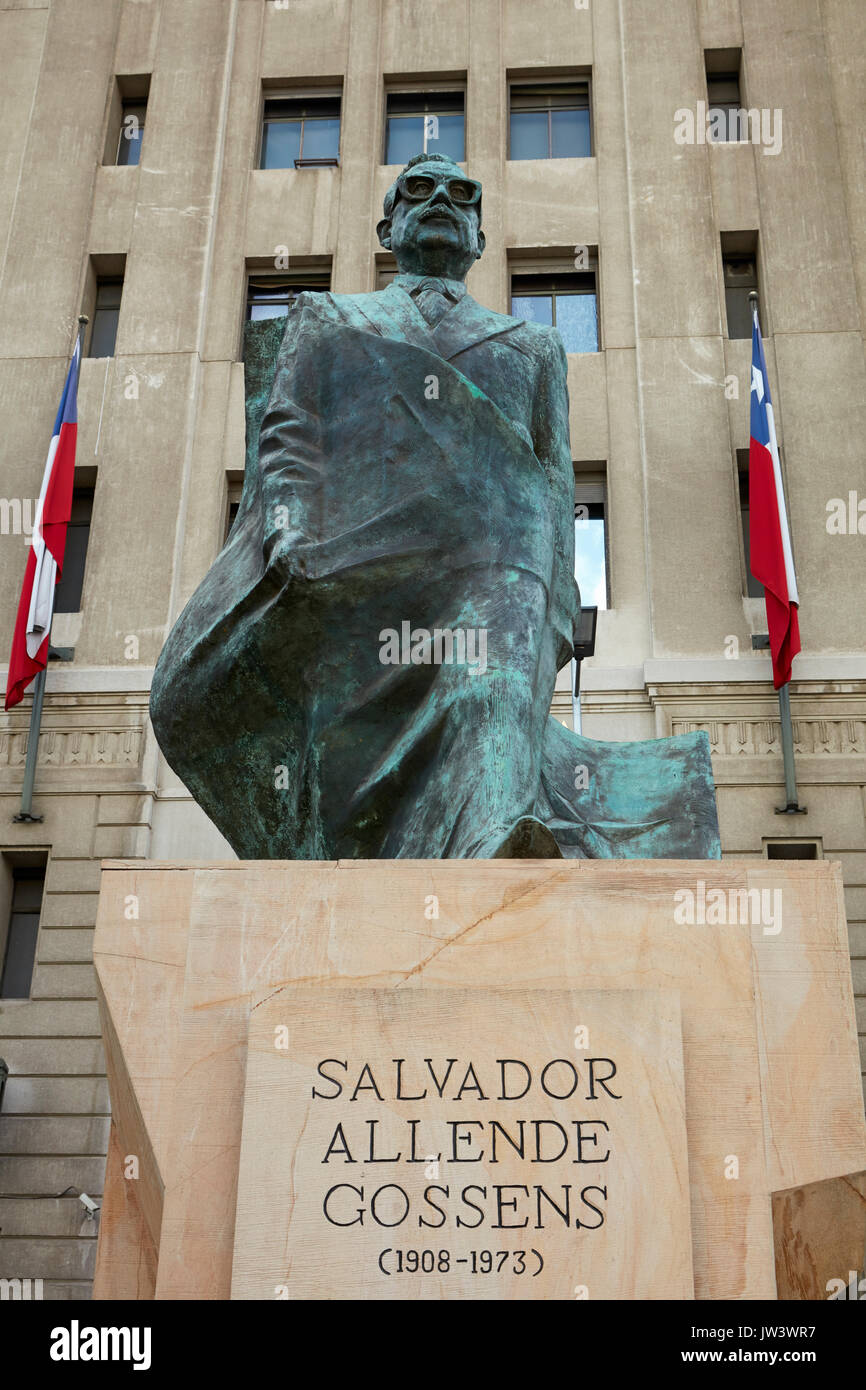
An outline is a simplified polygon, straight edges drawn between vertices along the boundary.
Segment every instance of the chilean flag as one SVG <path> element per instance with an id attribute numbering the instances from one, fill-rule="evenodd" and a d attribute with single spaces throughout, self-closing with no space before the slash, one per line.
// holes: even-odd
<path id="1" fill-rule="evenodd" d="M 20 702 L 30 681 L 46 667 L 56 585 L 61 576 L 72 500 L 77 434 L 77 395 L 81 350 L 79 338 L 70 363 L 48 453 L 36 514 L 12 643 L 5 701 L 7 711 Z"/>
<path id="2" fill-rule="evenodd" d="M 752 574 L 764 586 L 774 685 L 777 690 L 790 680 L 793 657 L 801 650 L 798 617 L 798 597 L 769 383 L 756 307 L 753 312 L 750 424 L 749 476 L 750 565 Z"/>

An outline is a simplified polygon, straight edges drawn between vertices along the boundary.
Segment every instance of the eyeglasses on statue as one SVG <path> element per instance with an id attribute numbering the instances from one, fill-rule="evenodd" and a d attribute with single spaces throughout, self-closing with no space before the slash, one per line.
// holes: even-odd
<path id="1" fill-rule="evenodd" d="M 398 194 L 409 201 L 418 202 L 427 200 L 440 185 L 445 187 L 452 202 L 459 206 L 472 206 L 479 202 L 482 190 L 480 184 L 468 179 L 452 178 L 439 178 L 426 174 L 407 173 L 400 176 L 397 180 Z"/>

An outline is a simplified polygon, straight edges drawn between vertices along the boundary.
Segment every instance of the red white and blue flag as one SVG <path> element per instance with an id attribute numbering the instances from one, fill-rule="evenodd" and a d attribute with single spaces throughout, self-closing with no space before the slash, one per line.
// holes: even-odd
<path id="1" fill-rule="evenodd" d="M 756 307 L 753 316 L 750 412 L 749 489 L 750 568 L 753 575 L 764 587 L 773 672 L 774 687 L 778 689 L 790 680 L 793 657 L 801 650 L 798 617 L 798 596 L 769 382 Z"/>
<path id="2" fill-rule="evenodd" d="M 46 667 L 56 585 L 61 577 L 72 501 L 77 437 L 77 395 L 81 350 L 80 339 L 76 345 L 68 371 L 48 453 L 36 514 L 12 643 L 5 701 L 6 711 L 19 703 L 32 679 Z"/>

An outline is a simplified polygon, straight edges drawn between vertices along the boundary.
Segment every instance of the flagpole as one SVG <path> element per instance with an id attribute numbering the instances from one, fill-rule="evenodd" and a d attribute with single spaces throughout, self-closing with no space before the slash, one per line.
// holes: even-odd
<path id="1" fill-rule="evenodd" d="M 46 667 L 37 673 L 34 683 L 24 778 L 20 810 L 13 818 L 14 822 L 41 822 L 44 816 L 32 813 L 32 803 L 44 694 L 46 675 Z"/>
<path id="2" fill-rule="evenodd" d="M 785 683 L 778 692 L 785 784 L 786 806 L 776 808 L 776 814 L 807 814 L 806 809 L 798 804 L 794 754 L 794 745 L 790 701 L 790 683 Z"/>
<path id="3" fill-rule="evenodd" d="M 33 690 L 24 778 L 22 789 L 20 810 L 13 818 L 14 823 L 37 823 L 43 821 L 43 816 L 32 812 L 32 802 L 35 780 L 47 668 L 47 664 L 36 675 Z M 86 315 L 80 315 L 78 321 L 77 339 L 83 350 L 83 335 L 89 319 Z M 50 625 L 48 639 L 48 654 L 50 654 Z"/>
<path id="4" fill-rule="evenodd" d="M 787 682 L 778 689 L 779 712 L 785 786 L 785 807 L 776 807 L 776 814 L 807 814 L 806 808 L 799 806 L 798 799 L 794 751 L 794 743 L 790 699 L 790 682 Z M 752 311 L 753 322 L 757 322 L 759 327 L 758 311 L 759 297 L 754 289 L 748 296 Z"/>

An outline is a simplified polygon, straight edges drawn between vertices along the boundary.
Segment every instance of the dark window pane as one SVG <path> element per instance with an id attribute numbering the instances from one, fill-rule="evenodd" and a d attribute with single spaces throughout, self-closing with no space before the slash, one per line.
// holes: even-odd
<path id="1" fill-rule="evenodd" d="M 407 93 L 389 93 L 387 99 L 387 112 L 389 116 L 403 114 L 464 112 L 464 92 L 409 92 Z"/>
<path id="2" fill-rule="evenodd" d="M 512 293 L 518 295 L 539 293 L 560 294 L 579 292 L 595 293 L 595 275 L 591 270 L 582 272 L 564 272 L 557 274 L 513 274 L 511 283 Z"/>
<path id="3" fill-rule="evenodd" d="M 748 339 L 752 337 L 752 314 L 748 288 L 726 288 L 725 292 L 728 332 L 728 339 Z"/>
<path id="4" fill-rule="evenodd" d="M 551 128 L 552 154 L 553 158 L 572 157 L 587 157 L 591 154 L 590 143 L 589 109 L 579 110 L 555 110 L 551 112 Z"/>
<path id="5" fill-rule="evenodd" d="M 724 255 L 724 279 L 726 286 L 737 287 L 744 287 L 748 289 L 757 289 L 757 270 L 754 256 L 745 256 Z"/>
<path id="6" fill-rule="evenodd" d="M 550 326 L 553 326 L 553 303 L 552 296 L 546 295 L 513 295 L 511 312 L 514 317 Z"/>
<path id="7" fill-rule="evenodd" d="M 14 871 L 13 893 L 0 988 L 0 996 L 7 998 L 28 998 L 30 993 L 44 884 L 44 869 L 19 869 Z"/>
<path id="8" fill-rule="evenodd" d="M 294 161 L 300 155 L 301 143 L 301 120 L 289 121 L 266 121 L 264 128 L 261 163 L 262 169 L 279 169 L 294 168 Z"/>
<path id="9" fill-rule="evenodd" d="M 792 860 L 799 859 L 818 860 L 818 847 L 816 842 L 808 842 L 786 841 L 788 842 L 767 843 L 767 858 L 774 860 Z"/>
<path id="10" fill-rule="evenodd" d="M 465 159 L 464 115 L 460 114 L 437 114 L 436 125 L 431 127 L 429 122 L 426 148 L 427 152 L 447 155 L 457 163 Z"/>
<path id="11" fill-rule="evenodd" d="M 708 74 L 707 78 L 708 100 L 710 106 L 717 107 L 740 106 L 739 78 L 737 73 L 720 74 Z"/>
<path id="12" fill-rule="evenodd" d="M 117 325 L 120 318 L 120 310 L 114 309 L 97 309 L 93 317 L 93 331 L 90 335 L 90 357 L 114 357 L 114 346 L 117 341 Z"/>
<path id="13" fill-rule="evenodd" d="M 549 117 L 547 111 L 540 112 L 512 111 L 510 125 L 510 156 L 511 160 L 530 159 L 541 159 L 549 157 Z"/>
<path id="14" fill-rule="evenodd" d="M 93 489 L 76 489 L 73 494 L 71 518 L 67 534 L 62 577 L 56 588 L 54 612 L 80 612 L 93 501 Z"/>
<path id="15" fill-rule="evenodd" d="M 112 308 L 119 309 L 121 303 L 123 283 L 119 278 L 114 280 L 105 280 L 98 282 L 96 301 L 96 308 Z"/>
<path id="16" fill-rule="evenodd" d="M 338 95 L 329 97 L 277 98 L 265 102 L 262 146 L 261 167 L 267 169 L 294 168 L 296 159 L 337 158 L 339 151 L 339 140 L 341 99 Z"/>
<path id="17" fill-rule="evenodd" d="M 39 914 L 13 912 L 10 919 L 5 960 L 0 995 L 6 998 L 28 998 L 30 992 L 39 922 Z"/>
<path id="18" fill-rule="evenodd" d="M 735 143 L 741 140 L 748 141 L 750 137 L 750 130 L 747 112 L 740 107 L 739 99 L 736 95 L 729 100 L 714 99 L 711 94 L 708 109 L 709 123 L 707 129 L 707 138 L 709 143 Z"/>
<path id="19" fill-rule="evenodd" d="M 289 119 L 309 117 L 339 117 L 341 108 L 341 98 L 337 96 L 318 98 L 313 97 L 297 98 L 278 98 L 266 101 L 264 113 L 266 119 Z"/>
<path id="20" fill-rule="evenodd" d="M 403 166 L 416 154 L 423 152 L 423 116 L 389 116 L 387 127 L 386 163 Z"/>
<path id="21" fill-rule="evenodd" d="M 88 355 L 94 358 L 114 356 L 122 291 L 122 280 L 100 281 L 97 286 L 94 315 Z"/>
<path id="22" fill-rule="evenodd" d="M 122 119 L 118 145 L 117 164 L 123 166 L 132 166 L 139 164 L 142 137 L 144 129 L 146 106 L 142 103 L 124 103 L 122 111 Z"/>
<path id="23" fill-rule="evenodd" d="M 728 330 L 729 339 L 752 338 L 752 312 L 748 296 L 750 291 L 757 288 L 757 269 L 754 257 L 725 256 L 723 264 Z"/>
<path id="24" fill-rule="evenodd" d="M 580 107 L 588 107 L 588 83 L 567 82 L 565 83 L 533 84 L 515 84 L 511 89 L 510 103 L 512 112 L 528 110 L 550 110 L 560 108 L 574 109 Z"/>
<path id="25" fill-rule="evenodd" d="M 34 869 L 19 869 L 14 872 L 13 883 L 12 911 L 40 913 L 44 884 L 44 873 L 41 868 Z"/>
<path id="26" fill-rule="evenodd" d="M 749 491 L 748 451 L 741 451 L 744 455 L 743 464 L 739 467 L 738 474 L 741 524 L 742 530 L 745 563 L 747 578 L 747 596 L 754 598 L 762 598 L 764 593 L 763 585 L 752 575 L 750 565 L 750 516 Z"/>
<path id="27" fill-rule="evenodd" d="M 301 157 L 305 159 L 335 157 L 339 154 L 340 121 L 338 116 L 325 119 L 305 119 L 302 138 Z"/>
<path id="28" fill-rule="evenodd" d="M 387 99 L 386 144 L 385 163 L 405 165 L 414 155 L 425 152 L 443 154 L 458 162 L 465 158 L 464 121 L 464 92 L 415 92 L 411 93 L 389 93 Z"/>
<path id="29" fill-rule="evenodd" d="M 97 308 L 94 314 L 94 319 L 89 351 L 89 356 L 95 358 L 105 358 L 114 356 L 119 317 L 119 311 L 115 309 L 105 309 Z"/>
<path id="30" fill-rule="evenodd" d="M 252 279 L 248 282 L 247 305 L 247 319 L 254 322 L 286 315 L 291 301 L 304 291 L 327 290 L 330 285 L 330 275 L 310 272 L 307 276 L 299 276 L 290 280 L 267 277 Z"/>
<path id="31" fill-rule="evenodd" d="M 598 331 L 596 294 L 581 293 L 560 295 L 555 296 L 555 326 L 561 335 L 566 353 L 598 352 Z"/>

